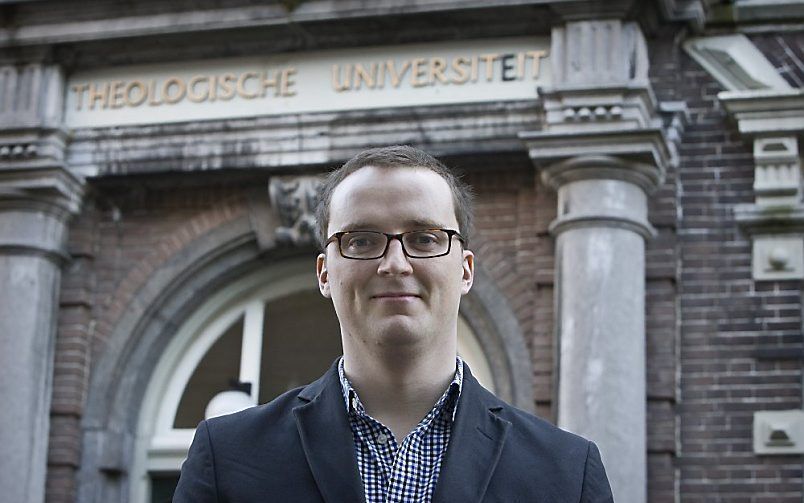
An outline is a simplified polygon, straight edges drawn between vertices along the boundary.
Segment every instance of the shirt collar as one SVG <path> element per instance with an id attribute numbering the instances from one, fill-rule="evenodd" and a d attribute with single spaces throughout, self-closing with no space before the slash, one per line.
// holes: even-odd
<path id="1" fill-rule="evenodd" d="M 463 373 L 463 361 L 460 356 L 456 356 L 456 370 L 453 379 L 447 389 L 435 404 L 434 409 L 438 410 L 445 408 L 451 412 L 451 419 L 453 422 L 456 416 L 458 401 L 462 389 Z M 338 363 L 338 372 L 345 404 L 348 414 L 365 415 L 365 410 L 356 392 L 345 374 L 344 365 L 344 359 L 342 356 Z"/>

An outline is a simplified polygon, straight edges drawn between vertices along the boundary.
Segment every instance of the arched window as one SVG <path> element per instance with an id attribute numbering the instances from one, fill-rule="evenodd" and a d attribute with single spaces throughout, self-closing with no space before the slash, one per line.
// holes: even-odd
<path id="1" fill-rule="evenodd" d="M 156 367 L 148 386 L 140 415 L 135 466 L 132 472 L 132 502 L 168 502 L 197 425 L 223 401 L 232 406 L 230 397 L 221 393 L 239 390 L 233 394 L 244 407 L 268 402 L 285 391 L 308 383 L 320 376 L 341 352 L 340 330 L 331 302 L 319 294 L 311 260 L 278 264 L 239 280 L 199 302 L 199 307 L 178 329 Z M 482 384 L 493 391 L 494 385 L 489 365 L 476 338 L 464 320 L 460 318 L 458 330 L 458 350 Z"/>

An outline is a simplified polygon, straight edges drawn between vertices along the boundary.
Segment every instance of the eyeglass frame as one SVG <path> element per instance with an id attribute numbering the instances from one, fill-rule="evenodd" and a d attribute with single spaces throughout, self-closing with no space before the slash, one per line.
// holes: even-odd
<path id="1" fill-rule="evenodd" d="M 377 231 L 361 230 L 342 231 L 333 233 L 327 240 L 324 247 L 326 249 L 331 242 L 336 241 L 339 254 L 345 259 L 354 260 L 375 260 L 383 257 L 387 254 L 390 244 L 393 239 L 397 239 L 400 243 L 403 253 L 407 258 L 418 259 L 427 259 L 440 257 L 448 255 L 451 251 L 451 246 L 454 235 L 458 238 L 462 245 L 465 245 L 465 239 L 457 230 L 436 228 L 430 228 L 428 229 L 420 229 L 394 234 Z M 365 258 L 351 257 L 344 255 L 342 248 L 342 244 L 341 239 L 344 234 L 367 232 L 386 236 L 386 244 L 381 254 L 374 257 Z M 428 231 L 439 231 L 447 233 L 448 239 L 448 246 L 445 252 L 437 255 L 425 256 L 413 256 L 409 254 L 402 239 L 404 235 L 420 232 L 426 232 Z"/>

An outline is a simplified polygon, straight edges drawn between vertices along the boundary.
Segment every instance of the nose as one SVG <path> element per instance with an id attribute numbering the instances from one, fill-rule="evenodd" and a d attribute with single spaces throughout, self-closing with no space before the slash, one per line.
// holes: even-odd
<path id="1" fill-rule="evenodd" d="M 391 239 L 388 244 L 388 248 L 384 256 L 380 258 L 380 262 L 378 268 L 378 273 L 382 275 L 404 275 L 412 273 L 412 268 L 408 258 L 404 253 L 400 239 Z"/>

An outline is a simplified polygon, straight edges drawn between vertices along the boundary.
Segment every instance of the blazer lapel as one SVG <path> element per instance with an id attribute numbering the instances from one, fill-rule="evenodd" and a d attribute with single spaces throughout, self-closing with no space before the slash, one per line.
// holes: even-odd
<path id="1" fill-rule="evenodd" d="M 304 452 L 316 483 L 325 501 L 333 503 L 346 501 L 355 502 L 364 502 L 364 491 L 357 465 L 351 428 L 349 424 L 337 371 L 337 365 L 333 365 L 328 372 L 317 381 L 311 384 L 299 394 L 299 398 L 308 402 L 293 409 Z"/>
<path id="2" fill-rule="evenodd" d="M 478 502 L 482 500 L 500 457 L 508 429 L 511 423 L 498 417 L 496 413 L 502 409 L 502 403 L 481 387 L 465 365 L 464 370 L 464 381 L 458 408 L 447 451 L 444 458 L 433 498 L 433 503 L 470 502 Z"/>

